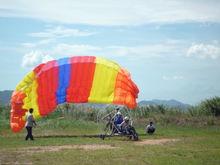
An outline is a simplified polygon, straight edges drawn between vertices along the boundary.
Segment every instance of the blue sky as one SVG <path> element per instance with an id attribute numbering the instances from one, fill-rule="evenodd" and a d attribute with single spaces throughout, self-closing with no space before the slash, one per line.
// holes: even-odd
<path id="1" fill-rule="evenodd" d="M 160 0 L 121 0 L 117 1 L 103 0 L 83 0 L 79 1 L 65 0 L 60 1 L 56 0 L 41 0 L 35 1 L 23 0 L 17 1 L 7 0 L 0 0 L 0 78 L 0 90 L 14 89 L 17 83 L 34 67 L 40 63 L 59 58 L 76 55 L 93 55 L 107 58 L 115 61 L 128 70 L 131 74 L 133 79 L 140 89 L 139 97 L 139 101 L 145 99 L 175 99 L 192 104 L 196 104 L 204 99 L 215 96 L 220 96 L 220 5 L 220 1 L 214 0 L 185 0 L 187 1 L 175 0 L 166 1 Z"/>

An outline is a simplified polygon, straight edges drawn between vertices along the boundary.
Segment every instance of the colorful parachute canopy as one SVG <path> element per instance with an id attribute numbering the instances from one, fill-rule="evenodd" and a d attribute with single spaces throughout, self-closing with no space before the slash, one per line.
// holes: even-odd
<path id="1" fill-rule="evenodd" d="M 24 127 L 26 112 L 32 107 L 34 110 L 33 114 L 35 118 L 45 116 L 54 111 L 57 105 L 65 102 L 72 103 L 108 103 L 125 105 L 132 109 L 136 107 L 136 100 L 139 91 L 135 83 L 131 80 L 130 75 L 127 71 L 123 69 L 117 64 L 111 61 L 105 59 L 92 56 L 74 56 L 76 57 L 65 58 L 44 63 L 37 66 L 34 70 L 27 74 L 21 82 L 17 86 L 11 97 L 11 112 L 10 121 L 11 129 L 15 132 L 19 131 Z"/>

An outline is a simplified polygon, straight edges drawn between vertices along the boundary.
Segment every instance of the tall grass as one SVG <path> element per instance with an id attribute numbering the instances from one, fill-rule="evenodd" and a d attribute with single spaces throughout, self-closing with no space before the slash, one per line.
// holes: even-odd
<path id="1" fill-rule="evenodd" d="M 7 129 L 9 128 L 9 121 L 10 111 L 10 107 L 8 106 L 4 106 L 0 105 L 0 130 Z"/>
<path id="2" fill-rule="evenodd" d="M 155 122 L 157 124 L 163 125 L 174 124 L 172 125 L 188 126 L 192 125 L 195 126 L 199 126 L 220 125 L 219 115 L 220 113 L 220 97 L 216 97 L 202 101 L 199 105 L 189 107 L 186 111 L 179 108 L 172 108 L 162 105 L 157 105 L 139 106 L 134 110 L 129 110 L 125 108 L 121 108 L 121 111 L 124 116 L 129 116 L 134 122 L 138 126 L 142 127 L 151 121 Z M 68 123 L 70 126 L 72 121 L 87 121 L 100 124 L 102 118 L 109 113 L 113 111 L 115 107 L 112 105 L 106 106 L 102 106 L 89 104 L 78 104 L 80 105 L 72 104 L 64 104 L 57 106 L 56 110 L 52 113 L 38 121 L 43 124 L 47 123 L 48 125 L 50 119 L 58 119 L 55 123 L 51 124 L 51 127 L 68 127 Z M 9 128 L 9 124 L 10 108 L 9 106 L 0 106 L 0 128 L 3 129 Z M 65 121 L 70 120 L 65 123 Z"/>

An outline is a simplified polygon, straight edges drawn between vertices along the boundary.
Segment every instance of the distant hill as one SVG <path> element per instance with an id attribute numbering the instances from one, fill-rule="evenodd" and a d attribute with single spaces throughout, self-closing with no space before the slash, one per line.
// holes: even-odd
<path id="1" fill-rule="evenodd" d="M 164 105 L 170 107 L 177 107 L 182 109 L 186 109 L 191 105 L 183 103 L 179 101 L 173 99 L 171 100 L 162 100 L 154 99 L 152 100 L 147 100 L 149 101 L 144 100 L 139 102 L 138 104 L 139 106 L 154 105 Z M 0 104 L 2 105 L 6 105 L 10 103 L 10 99 L 13 91 L 11 90 L 6 90 L 4 91 L 0 91 Z M 107 104 L 88 104 L 84 106 L 90 106 L 96 108 L 103 108 L 107 106 L 111 106 Z"/>
<path id="2" fill-rule="evenodd" d="M 9 104 L 11 96 L 13 91 L 11 90 L 6 90 L 4 91 L 0 91 L 0 103 L 1 105 L 5 105 Z"/>
<path id="3" fill-rule="evenodd" d="M 170 108 L 175 107 L 180 108 L 184 110 L 188 108 L 190 105 L 188 104 L 183 103 L 179 101 L 173 99 L 169 100 L 162 100 L 155 99 L 147 101 L 145 100 L 141 101 L 137 104 L 140 106 L 153 105 L 163 105 L 168 107 L 172 107 Z"/>

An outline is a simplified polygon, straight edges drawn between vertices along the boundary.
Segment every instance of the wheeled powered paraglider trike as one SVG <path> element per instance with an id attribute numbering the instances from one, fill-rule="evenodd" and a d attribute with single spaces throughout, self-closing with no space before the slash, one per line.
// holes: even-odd
<path id="1" fill-rule="evenodd" d="M 102 122 L 103 120 L 105 123 L 104 127 L 103 131 L 104 129 L 104 134 L 101 135 L 101 138 L 104 140 L 105 137 L 120 136 L 125 136 L 132 140 L 137 141 L 139 139 L 138 136 L 138 135 L 135 129 L 132 125 L 132 121 L 129 121 L 129 124 L 125 127 L 119 126 L 115 124 L 114 119 L 115 115 L 111 113 L 102 118 Z"/>

